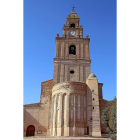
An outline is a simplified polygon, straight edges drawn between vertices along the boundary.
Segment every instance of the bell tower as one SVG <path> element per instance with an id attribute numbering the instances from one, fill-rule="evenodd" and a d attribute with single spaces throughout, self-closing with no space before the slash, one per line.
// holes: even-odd
<path id="1" fill-rule="evenodd" d="M 73 7 L 71 14 L 68 15 L 66 19 L 66 26 L 64 23 L 63 28 L 63 34 L 61 38 L 58 33 L 55 39 L 56 43 L 56 52 L 54 60 L 54 68 L 53 81 L 51 101 L 50 124 L 50 136 L 79 136 L 87 134 L 91 136 L 96 136 L 101 137 L 100 120 L 99 97 L 98 84 L 98 80 L 96 76 L 92 73 L 90 75 L 90 66 L 91 60 L 89 56 L 89 45 L 90 39 L 88 35 L 83 39 L 83 29 L 81 24 L 79 27 L 79 18 Z"/>
<path id="2" fill-rule="evenodd" d="M 87 79 L 90 73 L 90 66 L 91 60 L 89 56 L 89 45 L 90 39 L 87 33 L 86 38 L 83 38 L 83 28 L 81 24 L 79 27 L 79 16 L 75 13 L 74 8 L 74 6 L 70 14 L 68 15 L 66 19 L 66 25 L 64 24 L 62 30 L 63 28 L 63 34 L 61 38 L 57 32 L 57 34 L 55 39 L 56 43 L 56 52 L 54 60 L 54 66 L 53 81 L 53 85 L 57 84 L 58 83 L 70 81 L 81 82 L 86 83 L 86 79 Z"/>

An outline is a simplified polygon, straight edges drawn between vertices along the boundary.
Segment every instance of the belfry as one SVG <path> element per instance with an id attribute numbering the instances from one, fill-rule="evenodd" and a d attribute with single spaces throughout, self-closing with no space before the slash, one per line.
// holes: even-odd
<path id="1" fill-rule="evenodd" d="M 102 110 L 107 106 L 107 101 L 103 99 L 102 92 L 102 88 L 103 84 L 98 82 L 97 77 L 92 73 L 90 68 L 91 60 L 89 54 L 89 47 L 90 39 L 88 34 L 84 39 L 83 34 L 83 29 L 82 25 L 79 25 L 79 16 L 75 13 L 74 9 L 74 5 L 71 13 L 67 16 L 66 20 L 66 24 L 63 25 L 63 33 L 61 38 L 57 32 L 55 39 L 56 45 L 56 49 L 54 61 L 54 66 L 53 79 L 47 81 L 41 82 L 41 93 L 40 102 L 38 103 L 24 105 L 24 136 L 78 136 L 87 135 L 92 136 L 101 137 L 101 133 L 105 133 L 106 132 L 105 128 L 102 124 L 101 119 Z"/>

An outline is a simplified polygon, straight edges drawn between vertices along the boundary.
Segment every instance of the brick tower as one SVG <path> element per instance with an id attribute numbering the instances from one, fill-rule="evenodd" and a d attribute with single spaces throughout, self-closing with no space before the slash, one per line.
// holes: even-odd
<path id="1" fill-rule="evenodd" d="M 63 35 L 61 38 L 57 32 L 56 41 L 56 52 L 54 60 L 54 71 L 53 78 L 52 97 L 51 101 L 52 101 L 50 118 L 50 135 L 55 136 L 76 136 L 81 135 L 88 134 L 92 136 L 101 136 L 100 121 L 99 107 L 98 86 L 98 81 L 95 75 L 90 73 L 90 66 L 91 60 L 89 57 L 89 43 L 90 39 L 88 35 L 83 39 L 83 29 L 81 24 L 79 27 L 79 19 L 78 15 L 74 11 L 72 8 L 72 12 L 67 17 L 66 22 L 63 26 Z M 92 103 L 92 98 L 94 98 L 94 103 Z M 95 92 L 96 95 L 91 95 Z"/>
<path id="2" fill-rule="evenodd" d="M 59 37 L 59 35 L 58 33 L 55 39 L 56 41 L 56 52 L 54 60 L 54 67 L 53 84 L 59 83 L 61 82 L 72 81 L 79 82 L 83 82 L 85 83 L 90 73 L 90 65 L 91 61 L 89 57 L 89 43 L 90 39 L 87 34 L 86 38 L 83 38 L 83 30 L 82 26 L 83 25 L 79 26 L 79 18 L 77 14 L 76 14 L 73 9 L 71 13 L 67 16 L 66 25 L 64 23 L 63 28 L 63 37 Z"/>

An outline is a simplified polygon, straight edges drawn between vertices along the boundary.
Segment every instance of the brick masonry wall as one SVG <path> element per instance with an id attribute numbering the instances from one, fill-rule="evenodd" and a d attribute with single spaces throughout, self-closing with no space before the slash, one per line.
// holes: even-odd
<path id="1" fill-rule="evenodd" d="M 89 56 L 89 40 L 91 39 L 87 38 L 73 38 L 75 39 L 70 38 L 56 37 L 56 49 L 55 58 L 66 59 L 71 59 L 75 58 L 70 55 L 69 54 L 69 46 L 73 45 L 76 46 L 76 59 L 90 59 Z"/>
<path id="2" fill-rule="evenodd" d="M 86 80 L 90 73 L 90 65 L 91 61 L 89 57 L 89 43 L 90 39 L 88 38 L 69 38 L 61 37 L 57 37 L 55 38 L 56 42 L 56 51 L 54 61 L 54 68 L 53 81 L 53 85 L 58 84 L 56 83 L 71 81 L 82 82 L 86 83 Z M 76 55 L 69 55 L 69 46 L 72 46 L 70 45 L 75 45 L 76 49 Z M 74 70 L 74 74 L 70 74 L 70 70 Z M 72 29 L 68 28 L 68 32 L 70 32 L 70 30 Z M 81 30 L 79 27 L 77 30 Z"/>
<path id="3" fill-rule="evenodd" d="M 103 83 L 98 83 L 98 87 L 99 95 L 99 99 L 103 99 L 102 89 Z"/>
<path id="4" fill-rule="evenodd" d="M 53 79 L 51 80 L 49 80 L 41 83 L 41 92 L 40 103 L 36 104 L 24 105 L 24 136 L 26 136 L 26 131 L 28 126 L 31 125 L 35 126 L 35 135 L 38 136 L 47 136 L 45 135 L 49 136 L 50 135 L 49 130 L 50 114 L 49 116 L 51 109 L 50 111 L 51 103 L 52 89 Z M 42 131 L 42 134 L 37 134 L 37 131 Z"/>
<path id="5" fill-rule="evenodd" d="M 86 79 L 87 79 L 90 73 L 90 61 L 76 60 L 72 60 L 64 59 L 66 60 L 58 59 L 54 59 L 54 70 L 53 81 L 53 85 L 54 85 L 58 83 L 65 82 L 69 81 L 82 82 L 86 83 Z M 70 72 L 72 69 L 74 72 L 72 75 Z"/>
<path id="6" fill-rule="evenodd" d="M 103 99 L 101 99 L 99 100 L 100 108 L 100 118 L 101 120 L 102 112 L 107 106 L 108 104 L 108 101 Z M 106 127 L 102 124 L 102 120 L 101 122 L 101 132 L 104 133 L 109 133 L 106 131 Z"/>
<path id="7" fill-rule="evenodd" d="M 24 136 L 26 136 L 26 130 L 29 125 L 34 125 L 35 127 L 35 135 L 38 136 L 49 136 L 51 135 L 50 130 L 54 126 L 50 126 L 53 125 L 53 120 L 51 116 L 50 115 L 51 110 L 54 111 L 54 101 L 51 107 L 51 99 L 54 94 L 57 94 L 58 92 L 63 93 L 69 94 L 66 87 L 70 88 L 70 93 L 75 93 L 76 93 L 76 97 L 75 94 L 70 94 L 69 97 L 69 102 L 69 106 L 66 106 L 67 102 L 66 101 L 66 104 L 64 100 L 68 100 L 67 98 L 62 97 L 58 95 L 57 101 L 56 108 L 62 108 L 61 112 L 56 112 L 57 119 L 57 121 L 58 119 L 60 124 L 57 125 L 58 129 L 58 134 L 56 135 L 65 135 L 75 135 L 86 134 L 87 132 L 86 127 L 92 124 L 97 126 L 97 122 L 95 125 L 95 122 L 97 121 L 91 122 L 91 117 L 97 119 L 98 119 L 98 113 L 95 113 L 99 111 L 98 110 L 97 108 L 99 103 L 100 113 L 100 118 L 102 114 L 102 110 L 107 106 L 107 101 L 103 99 L 100 99 L 98 104 L 98 98 L 99 96 L 92 95 L 92 91 L 91 93 L 92 87 L 94 89 L 94 93 L 96 92 L 97 95 L 98 91 L 98 90 L 96 91 L 97 87 L 99 89 L 98 87 L 99 83 L 95 84 L 99 81 L 91 82 L 93 83 L 88 82 L 88 85 L 91 85 L 90 89 L 87 90 L 85 86 L 86 86 L 86 84 L 78 82 L 66 82 L 55 85 L 53 89 L 53 95 L 52 94 L 52 88 L 53 80 L 47 80 L 49 81 L 42 82 L 41 85 L 41 96 L 40 103 L 31 104 L 27 105 L 24 105 Z M 66 120 L 64 121 L 65 116 L 67 119 L 69 118 L 69 130 L 68 130 L 64 130 L 63 125 L 68 123 Z M 107 133 L 106 131 L 106 127 L 101 124 L 101 132 L 103 133 Z M 95 108 L 92 116 L 92 113 L 93 109 L 90 106 L 94 106 Z M 37 134 L 37 131 L 42 131 L 42 134 Z M 64 110 L 70 111 L 68 112 L 70 113 L 64 113 Z M 75 115 L 74 117 L 74 113 L 73 106 L 75 109 Z M 73 129 L 75 126 L 75 134 L 74 134 Z M 94 102 L 90 100 L 94 98 Z M 70 117 L 64 115 L 68 114 L 67 115 L 69 114 L 69 116 Z M 58 86 L 59 85 L 59 90 L 57 90 Z M 61 87 L 65 88 L 64 89 L 60 88 Z M 68 134 L 67 133 L 67 131 L 70 133 Z M 68 107 L 67 109 L 64 107 Z M 61 130 L 58 128 L 62 128 Z M 54 116 L 55 114 L 51 115 Z M 100 88 L 100 94 L 101 90 Z M 90 104 L 91 101 L 91 105 Z"/>

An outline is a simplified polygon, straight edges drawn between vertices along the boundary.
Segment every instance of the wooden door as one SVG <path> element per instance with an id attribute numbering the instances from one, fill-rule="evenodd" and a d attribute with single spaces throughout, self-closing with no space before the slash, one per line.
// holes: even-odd
<path id="1" fill-rule="evenodd" d="M 35 131 L 35 127 L 32 125 L 31 125 L 27 127 L 26 136 L 34 136 Z"/>

